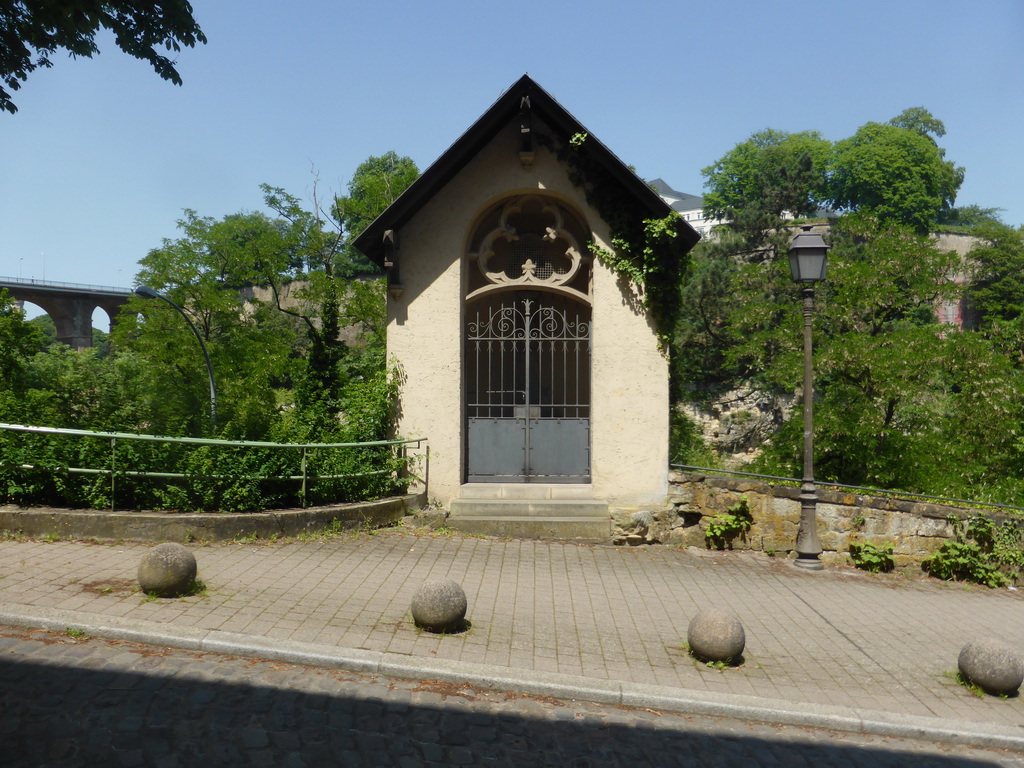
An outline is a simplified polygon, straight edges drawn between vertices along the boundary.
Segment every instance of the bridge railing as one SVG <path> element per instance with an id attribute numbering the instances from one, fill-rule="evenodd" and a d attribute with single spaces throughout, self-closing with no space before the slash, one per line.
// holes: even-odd
<path id="1" fill-rule="evenodd" d="M 132 295 L 132 289 L 123 287 L 73 283 L 32 278 L 10 277 L 0 277 L 0 286 L 11 286 L 59 289 L 65 291 L 73 291 L 78 292 Z"/>
<path id="2" fill-rule="evenodd" d="M 0 423 L 0 494 L 23 503 L 44 503 L 53 496 L 73 505 L 118 508 L 118 501 L 134 500 L 132 507 L 216 509 L 223 511 L 247 511 L 273 507 L 343 502 L 378 497 L 418 482 L 425 488 L 429 470 L 429 448 L 425 438 L 349 443 L 285 443 L 160 436 Z"/>

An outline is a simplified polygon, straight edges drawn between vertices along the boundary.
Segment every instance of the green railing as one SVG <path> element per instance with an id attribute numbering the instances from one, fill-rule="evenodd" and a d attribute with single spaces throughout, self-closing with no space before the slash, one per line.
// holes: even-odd
<path id="1" fill-rule="evenodd" d="M 426 438 L 350 443 L 282 443 L 258 441 L 233 441 L 218 439 L 175 437 L 115 432 L 106 432 L 0 423 L 0 431 L 89 439 L 109 442 L 109 462 L 104 466 L 69 466 L 61 462 L 11 463 L 6 456 L 0 455 L 0 468 L 88 476 L 109 475 L 111 508 L 116 508 L 117 479 L 203 480 L 226 480 L 247 479 L 259 481 L 279 481 L 299 483 L 298 495 L 302 506 L 306 506 L 309 485 L 316 481 L 326 481 L 395 474 L 394 464 L 384 469 L 342 474 L 321 474 L 310 471 L 310 456 L 313 452 L 392 448 L 403 467 L 406 482 L 417 481 L 426 489 L 429 476 L 429 449 Z M 243 450 L 252 449 L 300 453 L 298 473 L 245 476 L 233 474 L 204 474 L 131 469 L 118 465 L 118 444 L 134 442 L 202 447 L 213 446 Z"/>

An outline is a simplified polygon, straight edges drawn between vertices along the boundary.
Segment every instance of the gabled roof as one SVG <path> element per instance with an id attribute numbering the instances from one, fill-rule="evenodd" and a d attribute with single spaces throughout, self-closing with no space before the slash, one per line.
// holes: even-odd
<path id="1" fill-rule="evenodd" d="M 587 130 L 549 94 L 526 74 L 504 93 L 482 116 L 376 219 L 354 240 L 353 246 L 382 267 L 384 259 L 384 232 L 401 228 L 450 181 L 511 121 L 518 116 L 526 98 L 533 114 L 557 132 L 564 142 L 576 134 L 587 133 L 586 147 L 588 151 L 618 183 L 650 213 L 649 218 L 664 218 L 673 210 L 661 197 Z M 698 233 L 682 221 L 679 232 L 690 247 L 700 239 Z"/>
<path id="2" fill-rule="evenodd" d="M 678 212 L 687 212 L 703 208 L 703 198 L 698 196 L 676 190 L 671 187 L 663 179 L 659 178 L 649 182 L 650 186 Z"/>

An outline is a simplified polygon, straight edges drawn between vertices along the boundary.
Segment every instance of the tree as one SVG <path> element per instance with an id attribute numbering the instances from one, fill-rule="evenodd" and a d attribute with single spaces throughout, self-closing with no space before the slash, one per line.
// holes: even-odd
<path id="1" fill-rule="evenodd" d="M 821 176 L 784 172 L 793 165 L 778 164 L 770 151 L 786 145 L 787 133 L 758 133 L 707 170 L 711 215 L 735 216 L 735 220 L 697 250 L 683 286 L 683 315 L 673 355 L 674 397 L 699 401 L 708 395 L 747 387 L 765 396 L 792 396 L 802 379 L 798 288 L 789 277 L 785 254 L 791 233 L 780 227 L 778 202 L 821 199 L 848 211 L 832 223 L 828 280 L 818 287 L 815 318 L 815 436 L 817 477 L 844 483 L 1015 503 L 1024 499 L 1024 408 L 1017 394 L 1024 385 L 1024 272 L 1024 234 L 993 221 L 995 209 L 952 208 L 964 171 L 947 161 L 937 142 L 946 128 L 926 110 L 916 106 L 886 124 L 870 123 L 833 147 Z M 967 226 L 986 243 L 972 254 L 975 272 L 965 292 L 978 313 L 981 332 L 955 332 L 936 323 L 935 303 L 960 297 L 951 276 L 963 266 L 956 255 L 938 251 L 926 232 L 939 220 Z M 754 465 L 772 474 L 798 474 L 802 465 L 802 415 L 798 404 Z"/>
<path id="2" fill-rule="evenodd" d="M 1024 231 L 999 224 L 989 224 L 976 226 L 972 231 L 982 242 L 969 253 L 971 277 L 966 292 L 969 305 L 975 314 L 975 322 L 977 327 L 987 332 L 999 324 L 1017 320 L 1024 312 Z"/>
<path id="3" fill-rule="evenodd" d="M 222 435 L 256 440 L 266 436 L 278 406 L 277 394 L 289 385 L 292 373 L 289 358 L 295 348 L 294 332 L 284 327 L 280 314 L 262 302 L 253 301 L 243 306 L 242 289 L 249 284 L 236 267 L 240 250 L 262 253 L 276 249 L 281 242 L 280 228 L 264 214 L 235 214 L 218 221 L 187 210 L 178 224 L 182 237 L 166 240 L 141 260 L 137 281 L 164 293 L 185 310 L 203 339 L 211 357 L 218 394 L 218 426 Z M 132 297 L 114 330 L 114 346 L 122 356 L 130 352 L 147 361 L 139 375 L 145 380 L 144 392 L 152 428 L 168 434 L 204 434 L 208 428 L 209 392 L 204 361 L 193 334 L 174 309 L 163 302 Z"/>
<path id="4" fill-rule="evenodd" d="M 951 332 L 935 322 L 935 302 L 956 297 L 958 288 L 947 278 L 957 263 L 956 255 L 938 251 L 929 237 L 904 226 L 862 215 L 846 215 L 833 226 L 828 280 L 818 286 L 815 319 L 816 472 L 820 480 L 991 500 L 1015 501 L 1024 493 L 1022 445 L 1016 436 L 1024 429 L 1024 413 L 1015 394 L 1024 384 L 1024 376 L 1006 351 L 1012 339 Z M 767 397 L 789 395 L 799 389 L 802 372 L 799 288 L 789 277 L 784 242 L 751 256 L 745 241 L 733 235 L 701 246 L 684 289 L 684 323 L 673 352 L 676 397 L 699 401 L 707 394 L 749 387 Z M 799 405 L 766 447 L 756 466 L 771 474 L 798 474 L 802 465 L 802 419 Z"/>
<path id="5" fill-rule="evenodd" d="M 802 216 L 813 215 L 825 193 L 825 166 L 832 145 L 816 131 L 792 133 L 768 129 L 754 134 L 746 141 L 739 144 L 714 164 L 702 170 L 705 181 L 705 214 L 710 218 L 726 219 L 736 230 L 747 233 L 763 232 L 773 228 L 784 213 Z"/>
<path id="6" fill-rule="evenodd" d="M 854 136 L 836 143 L 828 167 L 829 203 L 837 209 L 863 211 L 884 220 L 905 224 L 920 232 L 927 232 L 943 212 L 951 208 L 964 177 L 964 170 L 944 159 L 944 152 L 928 133 L 944 134 L 944 126 L 922 107 L 906 111 L 886 125 L 870 122 L 859 128 Z"/>
<path id="7" fill-rule="evenodd" d="M 957 206 L 940 212 L 937 222 L 941 230 L 964 231 L 970 231 L 978 227 L 1003 224 L 1000 214 L 1003 209 L 994 207 L 987 208 L 972 204 L 963 206 Z"/>
<path id="8" fill-rule="evenodd" d="M 160 77 L 180 86 L 182 82 L 172 60 L 157 50 L 161 47 L 167 51 L 178 52 L 182 46 L 193 47 L 197 43 L 206 43 L 206 37 L 193 17 L 192 5 L 186 0 L 165 0 L 159 3 L 116 0 L 14 0 L 0 5 L 0 108 L 14 114 L 17 110 L 11 96 L 36 68 L 52 66 L 51 56 L 63 48 L 72 56 L 92 57 L 99 49 L 94 39 L 101 28 L 112 31 L 119 48 L 126 53 L 149 62 Z"/>
<path id="9" fill-rule="evenodd" d="M 959 288 L 949 279 L 959 264 L 957 254 L 938 250 L 929 236 L 920 234 L 905 226 L 863 215 L 849 215 L 837 221 L 832 232 L 833 248 L 829 255 L 829 275 L 824 287 L 828 299 L 818 315 L 826 333 L 834 337 L 846 334 L 856 334 L 876 338 L 909 326 L 926 326 L 938 333 L 934 309 L 938 300 L 957 297 Z"/>
<path id="10" fill-rule="evenodd" d="M 187 210 L 179 225 L 183 235 L 150 252 L 142 262 L 138 281 L 165 292 L 188 312 L 210 347 L 215 372 L 226 369 L 234 373 L 223 386 L 218 375 L 218 386 L 229 403 L 234 382 L 237 403 L 253 403 L 241 410 L 234 430 L 249 434 L 268 425 L 253 421 L 261 403 L 272 413 L 276 406 L 253 400 L 255 393 L 274 394 L 295 406 L 292 420 L 307 440 L 333 439 L 349 425 L 347 440 L 384 439 L 389 425 L 376 416 L 372 435 L 360 433 L 356 422 L 343 419 L 356 406 L 366 412 L 373 398 L 352 400 L 352 393 L 371 380 L 378 392 L 386 388 L 384 291 L 380 280 L 343 279 L 354 270 L 349 243 L 354 228 L 364 226 L 414 178 L 416 165 L 392 152 L 361 164 L 349 186 L 350 196 L 322 203 L 315 183 L 311 207 L 282 189 L 263 184 L 264 201 L 271 214 L 243 212 L 215 220 Z M 179 319 L 159 308 L 135 302 L 129 311 L 146 310 L 148 327 L 136 343 L 150 346 L 149 353 L 173 371 L 166 387 L 154 380 L 154 391 L 162 392 L 153 407 L 192 415 L 191 429 L 198 427 L 194 414 L 202 412 L 202 379 L 194 370 L 199 361 L 181 357 L 190 342 L 177 334 L 187 331 Z M 118 328 L 120 335 L 138 333 L 131 321 Z M 255 287 L 269 291 L 267 301 L 255 297 Z M 167 333 L 161 350 L 154 347 L 162 333 Z M 342 329 L 358 329 L 357 339 Z M 240 291 L 249 297 L 243 310 Z"/>
<path id="11" fill-rule="evenodd" d="M 419 171 L 414 161 L 408 157 L 400 157 L 392 150 L 381 156 L 372 156 L 358 166 L 348 185 L 348 194 L 335 199 L 332 213 L 345 233 L 349 243 L 353 240 L 418 178 Z M 337 266 L 338 277 L 352 277 L 358 274 L 378 274 L 378 268 L 350 246 L 346 245 L 344 258 Z"/>
<path id="12" fill-rule="evenodd" d="M 25 389 L 25 379 L 24 372 L 28 359 L 45 348 L 47 341 L 45 334 L 37 325 L 26 321 L 23 312 L 18 309 L 6 289 L 0 289 L 0 368 L 3 372 L 0 382 L 0 391 L 19 393 Z"/>
<path id="13" fill-rule="evenodd" d="M 903 226 L 864 216 L 848 216 L 836 223 L 833 233 L 828 282 L 822 286 L 823 299 L 817 321 L 821 345 L 814 362 L 821 407 L 816 409 L 817 468 L 821 476 L 850 484 L 900 488 L 921 491 L 936 480 L 929 472 L 942 452 L 942 434 L 933 427 L 946 414 L 945 391 L 949 384 L 943 372 L 949 352 L 942 328 L 935 321 L 934 306 L 939 299 L 954 295 L 957 289 L 947 278 L 956 263 L 956 255 L 937 250 L 929 238 Z M 791 458 L 798 454 L 790 444 Z"/>
<path id="14" fill-rule="evenodd" d="M 965 172 L 945 158 L 945 152 L 935 141 L 946 133 L 943 123 L 921 106 L 907 109 L 887 123 L 868 122 L 851 137 L 832 144 L 815 131 L 792 133 L 769 129 L 754 134 L 701 172 L 705 177 L 705 215 L 726 220 L 730 227 L 749 238 L 777 227 L 784 212 L 797 216 L 811 216 L 819 206 L 827 205 L 840 210 L 864 212 L 883 220 L 906 224 L 923 233 L 944 216 L 949 216 Z"/>
<path id="15" fill-rule="evenodd" d="M 905 110 L 888 123 L 893 126 L 913 131 L 927 137 L 942 138 L 946 132 L 944 122 L 934 117 L 925 107 L 913 107 Z"/>

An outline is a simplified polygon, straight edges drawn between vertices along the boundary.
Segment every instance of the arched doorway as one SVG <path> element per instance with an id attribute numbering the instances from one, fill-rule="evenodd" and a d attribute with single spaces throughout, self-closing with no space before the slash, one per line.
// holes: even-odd
<path id="1" fill-rule="evenodd" d="M 590 259 L 578 243 L 586 241 L 580 218 L 555 201 L 531 195 L 510 199 L 484 214 L 471 242 L 469 276 L 464 317 L 465 478 L 467 482 L 550 483 L 590 483 L 591 343 Z"/>

